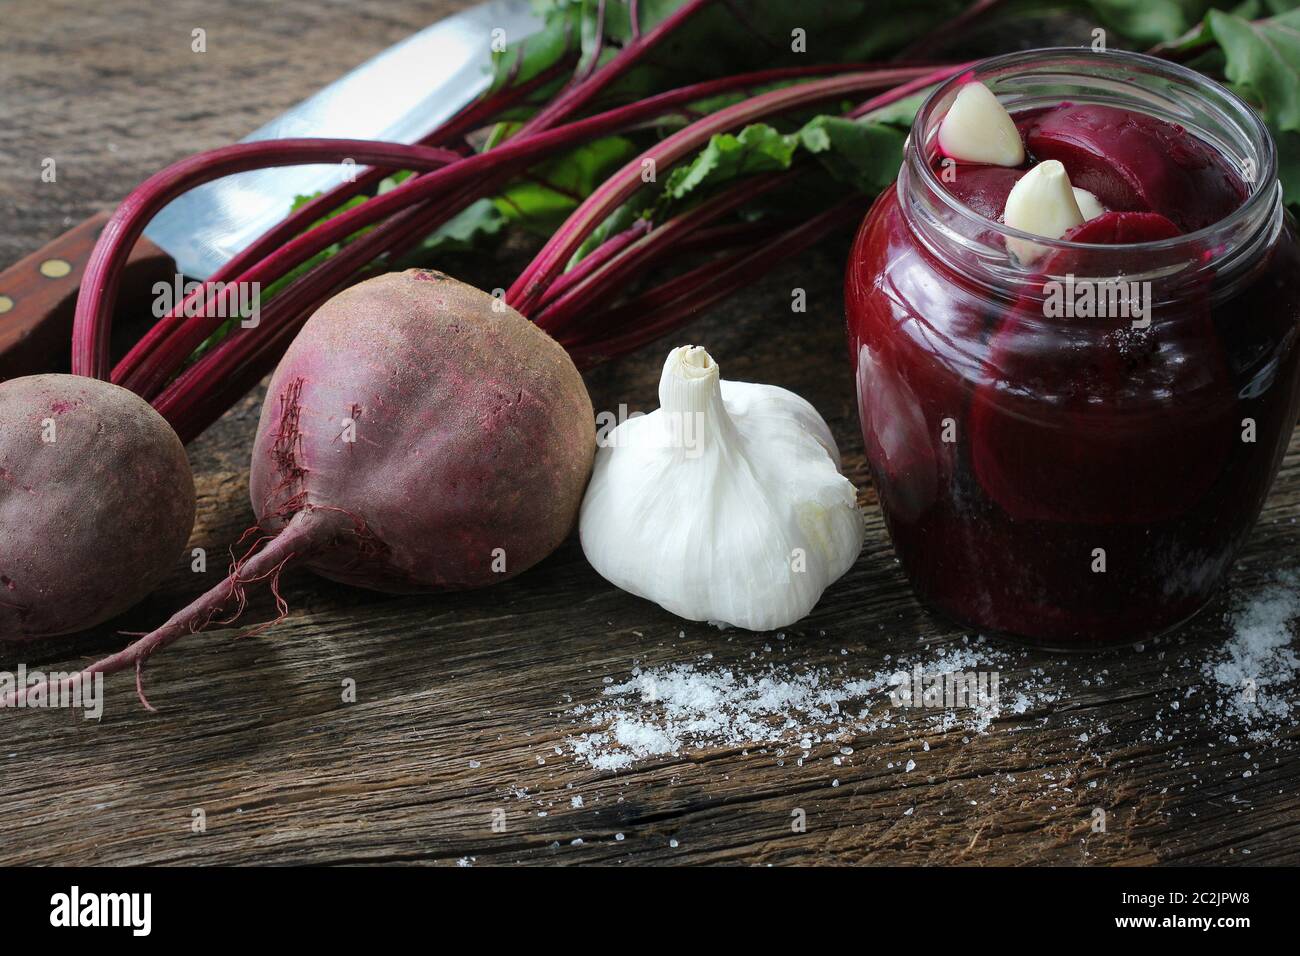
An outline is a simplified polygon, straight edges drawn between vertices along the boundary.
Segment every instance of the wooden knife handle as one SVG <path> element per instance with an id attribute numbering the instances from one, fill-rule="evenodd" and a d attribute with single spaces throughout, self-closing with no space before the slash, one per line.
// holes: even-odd
<path id="1" fill-rule="evenodd" d="M 103 212 L 88 219 L 0 273 L 0 381 L 23 375 L 67 370 L 70 364 L 71 336 L 75 305 L 84 269 L 109 215 Z M 153 287 L 158 281 L 173 282 L 177 270 L 169 255 L 143 237 L 134 248 L 124 273 L 118 300 L 118 312 L 135 316 L 152 314 Z"/>

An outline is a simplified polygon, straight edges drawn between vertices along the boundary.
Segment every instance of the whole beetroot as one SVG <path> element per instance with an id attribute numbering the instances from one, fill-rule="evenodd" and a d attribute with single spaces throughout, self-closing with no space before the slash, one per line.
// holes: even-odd
<path id="1" fill-rule="evenodd" d="M 289 563 L 304 565 L 331 579 L 385 592 L 410 593 L 477 587 L 509 579 L 549 555 L 573 528 L 595 454 L 594 412 L 580 374 L 560 345 L 500 300 L 434 271 L 412 270 L 373 278 L 332 298 L 308 320 L 273 375 L 254 446 L 250 490 L 264 544 L 233 567 L 230 576 L 147 636 L 73 677 L 139 666 L 152 652 L 242 606 L 244 585 L 277 577 Z"/>
<path id="2" fill-rule="evenodd" d="M 0 385 L 0 639 L 21 640 L 74 632 L 95 626 L 128 609 L 149 593 L 182 553 L 195 521 L 195 493 L 192 473 L 182 444 L 165 420 L 138 396 L 120 387 L 86 377 L 50 374 L 13 379 Z"/>
<path id="3" fill-rule="evenodd" d="M 562 347 L 500 300 L 437 272 L 412 270 L 375 278 L 335 296 L 313 316 L 283 358 L 272 378 L 253 452 L 249 493 L 263 529 L 279 530 L 294 522 L 318 528 L 313 537 L 328 537 L 332 543 L 305 563 L 329 579 L 386 592 L 406 593 L 478 587 L 508 579 L 548 556 L 572 530 L 595 453 L 594 413 L 582 378 Z"/>

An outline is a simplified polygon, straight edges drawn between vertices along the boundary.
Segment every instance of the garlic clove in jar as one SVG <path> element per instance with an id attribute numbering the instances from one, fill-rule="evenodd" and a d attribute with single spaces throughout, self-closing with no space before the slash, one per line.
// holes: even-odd
<path id="1" fill-rule="evenodd" d="M 1026 158 L 1020 134 L 1007 110 L 987 86 L 977 80 L 965 84 L 960 88 L 938 130 L 938 144 L 944 155 L 962 162 L 989 164 L 1010 167 L 1019 166 Z"/>
<path id="2" fill-rule="evenodd" d="M 1108 211 L 1095 194 L 1079 187 L 1072 187 L 1072 191 L 1084 221 L 1088 221 L 1101 215 Z"/>
<path id="3" fill-rule="evenodd" d="M 1008 195 L 1004 210 L 1005 225 L 1049 239 L 1059 239 L 1071 228 L 1082 223 L 1084 219 L 1063 164 L 1055 160 L 1048 160 L 1035 166 L 1015 183 Z M 1006 246 L 1022 263 L 1029 264 L 1043 255 L 1048 249 L 1043 245 L 1008 236 Z"/>
<path id="4" fill-rule="evenodd" d="M 703 348 L 685 345 L 670 352 L 660 381 L 660 409 L 622 422 L 600 446 L 580 515 L 579 528 L 583 550 L 594 568 L 610 582 L 689 620 L 721 622 L 758 631 L 791 625 L 809 613 L 826 587 L 851 568 L 863 544 L 863 523 L 852 484 L 838 472 L 838 452 L 827 425 L 807 401 L 784 389 L 761 384 L 721 381 L 718 366 Z"/>

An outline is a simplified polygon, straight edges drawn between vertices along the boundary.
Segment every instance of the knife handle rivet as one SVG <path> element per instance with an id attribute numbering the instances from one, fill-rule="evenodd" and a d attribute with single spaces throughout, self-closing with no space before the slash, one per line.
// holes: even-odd
<path id="1" fill-rule="evenodd" d="M 40 273 L 45 277 L 55 279 L 64 277 L 70 274 L 72 270 L 71 264 L 67 260 L 56 258 L 52 258 L 41 263 L 38 268 Z"/>
<path id="2" fill-rule="evenodd" d="M 0 314 L 4 314 L 13 309 L 15 304 L 13 299 L 6 295 L 0 295 Z"/>

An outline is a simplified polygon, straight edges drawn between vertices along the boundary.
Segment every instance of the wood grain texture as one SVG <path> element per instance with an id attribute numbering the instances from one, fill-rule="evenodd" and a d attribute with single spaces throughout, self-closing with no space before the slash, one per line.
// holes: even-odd
<path id="1" fill-rule="evenodd" d="M 1300 439 L 1294 442 L 1260 523 L 1217 602 L 1177 637 L 1133 651 L 1078 658 L 1019 652 L 1001 676 L 1005 687 L 1051 678 L 1058 701 L 997 719 L 987 733 L 937 732 L 920 718 L 799 753 L 798 748 L 708 749 L 615 773 L 591 771 L 566 752 L 573 705 L 598 703 L 607 679 L 623 681 L 634 667 L 698 661 L 706 653 L 745 672 L 769 661 L 869 673 L 901 655 L 958 644 L 969 635 L 927 614 L 913 599 L 893 557 L 866 471 L 842 332 L 840 246 L 787 266 L 678 337 L 708 345 L 730 378 L 777 383 L 805 395 L 829 420 L 867 515 L 867 544 L 857 565 L 784 640 L 685 623 L 600 581 L 572 540 L 534 571 L 493 590 L 436 598 L 391 598 L 338 587 L 303 573 L 285 579 L 290 617 L 243 640 L 231 629 L 189 638 L 157 658 L 145 673 L 156 716 L 137 706 L 128 675 L 109 681 L 105 716 L 98 723 L 64 711 L 0 715 L 0 863 L 733 863 L 1300 863 L 1300 776 L 1293 730 L 1271 745 L 1232 740 L 1209 720 L 1201 662 L 1225 636 L 1224 611 L 1284 569 L 1300 566 Z M 162 163 L 241 136 L 336 74 L 443 13 L 452 4 L 388 0 L 384 3 L 169 3 L 59 4 L 8 3 L 0 36 L 0 159 L 0 264 L 15 261 L 78 218 L 107 207 Z M 192 447 L 200 509 L 192 545 L 209 550 L 207 577 L 181 566 L 155 595 L 111 628 L 38 646 L 0 649 L 0 666 L 67 666 L 122 643 L 115 631 L 148 628 L 223 572 L 225 549 L 251 521 L 245 474 L 260 395 L 251 396 Z M 596 409 L 653 404 L 660 359 L 658 348 L 589 376 Z M 507 284 L 518 255 L 495 262 L 448 262 L 447 269 L 486 288 Z M 39 160 L 63 156 L 58 185 L 39 183 Z M 209 30 L 206 58 L 188 52 L 192 27 Z M 793 286 L 808 290 L 808 313 L 788 311 Z M 265 594 L 255 601 L 248 620 L 266 620 L 274 611 Z M 1090 832 L 1093 808 L 1108 810 L 1107 833 Z M 356 680 L 358 702 L 342 703 L 341 683 Z M 807 832 L 791 831 L 793 809 L 807 812 Z M 506 832 L 492 832 L 492 811 L 505 810 Z M 206 814 L 206 833 L 192 832 L 194 810 Z"/>

